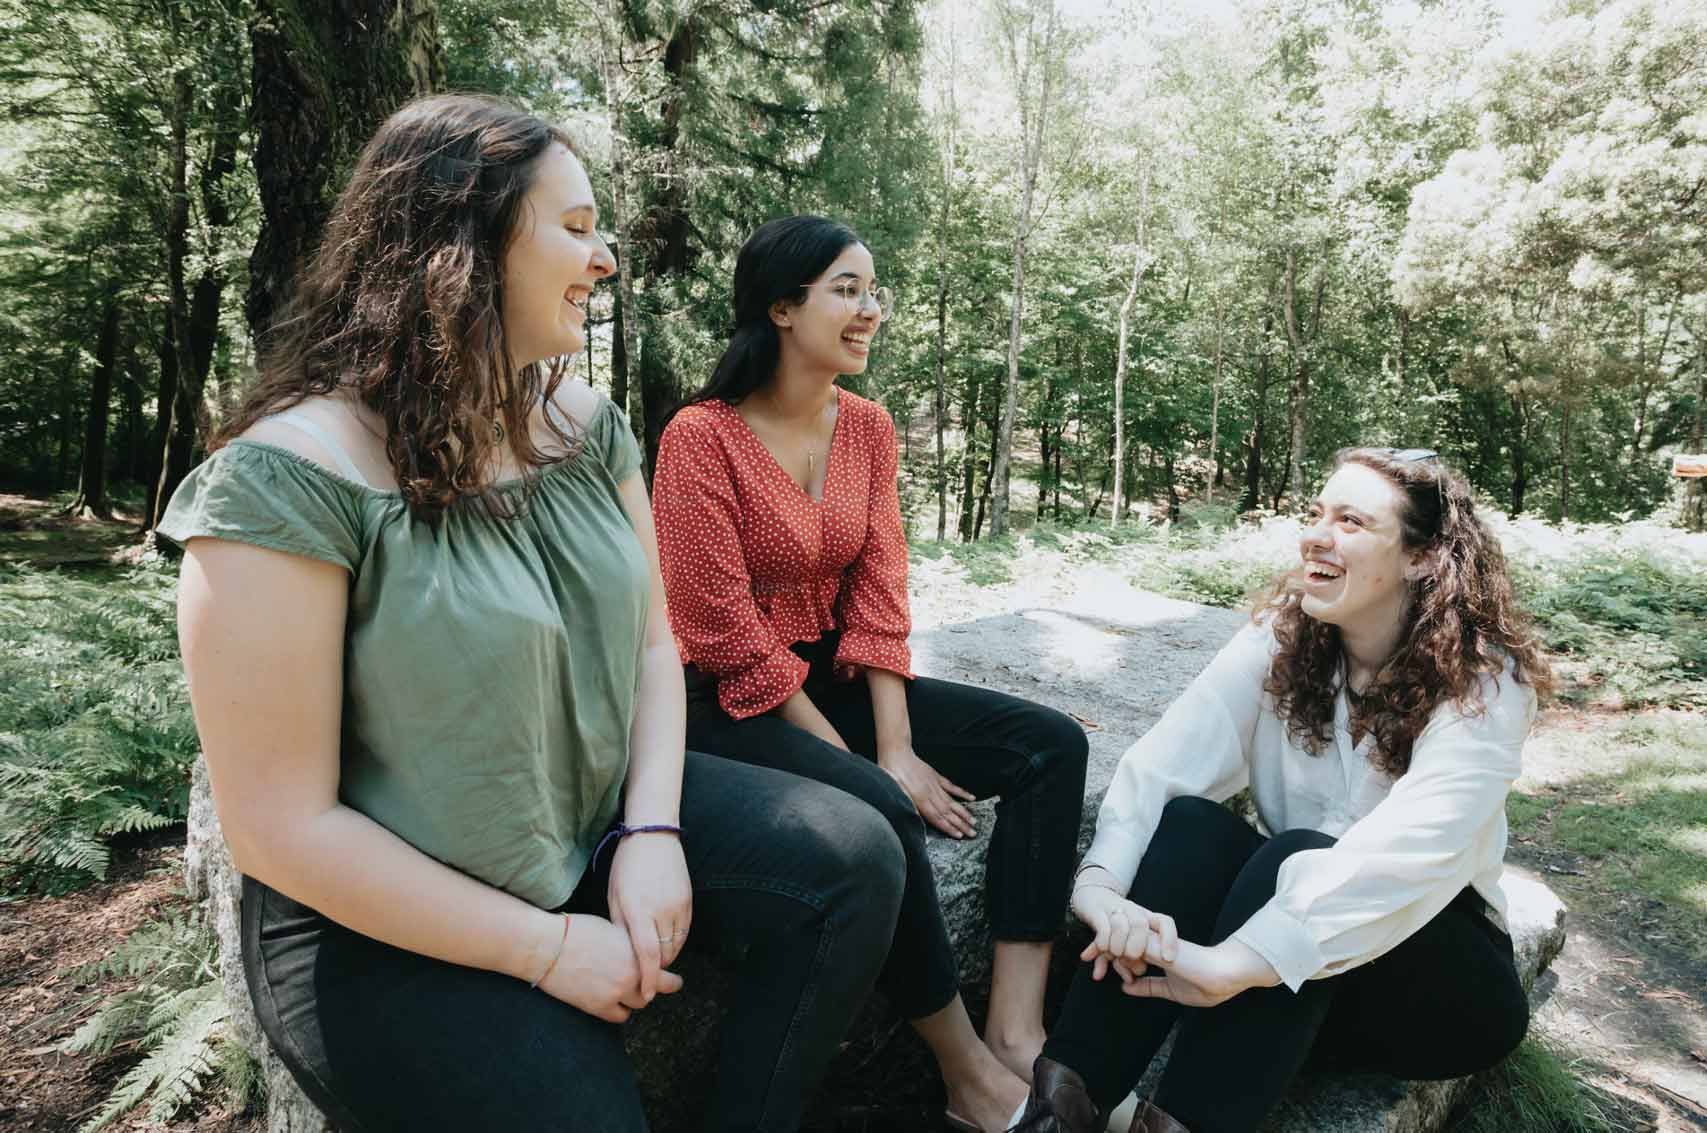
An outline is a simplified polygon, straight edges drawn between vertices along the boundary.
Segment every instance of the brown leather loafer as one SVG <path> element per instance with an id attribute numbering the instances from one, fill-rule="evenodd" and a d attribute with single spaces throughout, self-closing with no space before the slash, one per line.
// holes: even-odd
<path id="1" fill-rule="evenodd" d="M 1033 1066 L 1033 1084 L 1020 1120 L 1009 1133 L 1102 1133 L 1098 1112 L 1087 1092 L 1082 1078 L 1069 1068 L 1046 1057 L 1039 1056 Z"/>

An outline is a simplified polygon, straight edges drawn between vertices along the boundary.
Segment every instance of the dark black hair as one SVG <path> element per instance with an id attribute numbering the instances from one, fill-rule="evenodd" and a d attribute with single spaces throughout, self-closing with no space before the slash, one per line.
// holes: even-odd
<path id="1" fill-rule="evenodd" d="M 682 403 L 686 405 L 717 399 L 735 405 L 773 377 L 780 357 L 780 338 L 769 312 L 778 301 L 799 304 L 806 300 L 806 286 L 823 274 L 845 249 L 862 241 L 848 225 L 813 214 L 774 219 L 762 225 L 750 236 L 738 253 L 733 282 L 734 324 L 729 342 L 705 385 Z"/>

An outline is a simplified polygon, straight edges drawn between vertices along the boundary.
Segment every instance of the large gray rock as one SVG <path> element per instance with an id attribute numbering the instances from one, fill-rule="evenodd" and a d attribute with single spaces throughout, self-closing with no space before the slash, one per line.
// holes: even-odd
<path id="1" fill-rule="evenodd" d="M 205 763 L 198 758 L 193 773 L 186 853 L 186 888 L 192 899 L 205 901 L 209 918 L 218 937 L 221 979 L 230 1010 L 226 1021 L 232 1037 L 261 1065 L 267 1101 L 266 1126 L 268 1133 L 327 1133 L 332 1127 L 306 1096 L 264 1038 L 247 991 L 240 951 L 240 908 L 242 881 L 223 839 L 211 797 Z"/>
<path id="2" fill-rule="evenodd" d="M 917 671 L 1011 692 L 1069 711 L 1087 727 L 1091 755 L 1079 845 L 1088 846 L 1097 806 L 1123 751 L 1156 719 L 1235 631 L 1244 615 L 1175 601 L 1123 588 L 1112 594 L 1105 589 L 1051 598 L 1049 606 L 943 624 L 924 623 L 913 638 Z M 712 1072 L 720 993 L 727 983 L 718 964 L 688 955 L 680 966 L 689 990 L 657 1001 L 628 1027 L 627 1039 L 657 1133 L 683 1133 L 697 1127 Z M 269 1133 L 317 1133 L 326 1126 L 261 1040 L 247 998 L 237 951 L 237 900 L 241 887 L 218 834 L 199 767 L 187 859 L 192 892 L 208 894 L 221 937 L 222 967 L 238 1036 L 263 1059 L 270 1093 Z M 1409 1084 L 1384 1077 L 1338 1077 L 1303 1081 L 1268 1127 L 1278 1133 L 1406 1133 L 1437 1128 L 1466 1083 Z M 930 850 L 945 914 L 973 1001 L 989 972 L 990 943 L 982 912 L 983 859 L 993 821 L 993 803 L 978 804 L 980 835 L 965 842 L 933 837 Z M 1532 982 L 1564 945 L 1563 906 L 1539 882 L 1511 873 L 1505 884 L 1511 899 L 1514 940 L 1526 981 Z M 869 1077 L 872 1060 L 893 1057 L 890 1039 L 900 1025 L 879 999 L 858 1020 L 832 1073 Z M 1057 947 L 1057 986 L 1071 964 L 1069 949 Z M 1063 937 L 1073 928 L 1064 911 Z"/>

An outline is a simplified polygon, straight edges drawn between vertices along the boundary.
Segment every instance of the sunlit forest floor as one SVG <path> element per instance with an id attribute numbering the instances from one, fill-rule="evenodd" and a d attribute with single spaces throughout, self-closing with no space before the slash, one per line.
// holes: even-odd
<path id="1" fill-rule="evenodd" d="M 1480 1090 L 1450 1128 L 1471 1131 L 1707 1129 L 1707 558 L 1707 539 L 1652 522 L 1565 528 L 1503 519 L 1497 521 L 1516 575 L 1567 680 L 1560 701 L 1544 715 L 1526 751 L 1526 771 L 1510 801 L 1511 859 L 1542 875 L 1570 906 L 1569 939 L 1523 1052 Z M 61 770 L 90 778 L 84 798 L 149 786 L 136 767 L 187 763 L 195 751 L 173 653 L 170 569 L 128 565 L 134 525 L 55 518 L 65 502 L 0 496 L 0 780 L 0 1024 L 9 1038 L 0 1054 L 0 1128 L 75 1130 L 145 1057 L 145 1040 L 129 1036 L 104 1053 L 66 1053 L 65 1042 L 114 992 L 152 977 L 100 981 L 72 969 L 97 959 L 141 927 L 183 913 L 180 803 L 165 798 L 138 832 L 99 835 L 111 861 L 79 867 L 77 854 L 20 866 L 17 827 L 82 822 L 70 781 L 31 778 L 50 754 Z M 1019 535 L 972 544 L 934 543 L 934 514 L 914 541 L 913 588 L 916 621 L 923 626 L 1029 606 L 1113 580 L 1209 604 L 1235 607 L 1294 554 L 1295 525 L 1283 516 L 1239 524 L 1223 506 L 1191 504 L 1177 523 L 1059 524 L 1024 514 Z M 905 1082 L 830 1081 L 809 1128 L 826 1131 L 922 1128 L 941 1100 L 917 1045 L 902 1027 L 883 1060 L 903 1067 Z M 150 1121 L 140 1108 L 110 1128 L 247 1131 L 253 1124 L 215 1073 L 208 1091 L 171 1121 Z M 122 706 L 148 702 L 133 720 Z"/>

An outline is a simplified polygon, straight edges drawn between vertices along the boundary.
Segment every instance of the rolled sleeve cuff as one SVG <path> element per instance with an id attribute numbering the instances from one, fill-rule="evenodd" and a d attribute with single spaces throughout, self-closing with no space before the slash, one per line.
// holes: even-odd
<path id="1" fill-rule="evenodd" d="M 1111 875 L 1122 886 L 1122 892 L 1129 892 L 1136 876 L 1144 849 L 1130 838 L 1099 825 L 1092 842 L 1082 859 L 1081 868 L 1095 864 Z"/>
<path id="2" fill-rule="evenodd" d="M 1294 992 L 1325 967 L 1325 961 L 1318 945 L 1303 923 L 1279 907 L 1276 901 L 1272 899 L 1233 934 L 1233 938 L 1253 949 L 1271 965 L 1284 983 Z"/>
<path id="3" fill-rule="evenodd" d="M 733 719 L 741 720 L 767 712 L 783 703 L 802 686 L 809 671 L 807 661 L 785 648 L 739 673 L 721 678 L 718 684 L 718 701 L 723 710 Z"/>
<path id="4" fill-rule="evenodd" d="M 834 660 L 834 668 L 837 673 L 851 677 L 861 668 L 876 668 L 896 673 L 907 679 L 913 679 L 910 649 L 904 636 L 898 637 L 868 630 L 848 629 L 843 632 Z"/>

